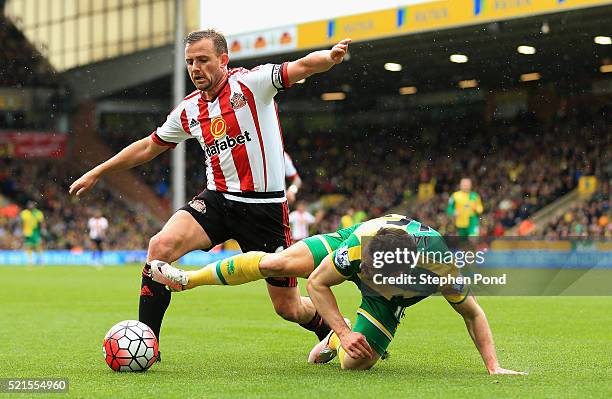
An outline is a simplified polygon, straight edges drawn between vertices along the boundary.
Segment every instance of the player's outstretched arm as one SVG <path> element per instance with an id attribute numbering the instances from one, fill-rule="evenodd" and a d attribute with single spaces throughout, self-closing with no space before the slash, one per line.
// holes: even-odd
<path id="1" fill-rule="evenodd" d="M 489 374 L 505 374 L 524 375 L 528 373 L 524 372 L 520 372 L 502 368 L 499 364 L 492 335 L 485 313 L 476 301 L 473 295 L 469 295 L 463 303 L 459 304 L 452 304 L 453 308 L 463 317 L 468 331 L 471 337 L 482 357 Z"/>
<path id="2" fill-rule="evenodd" d="M 363 335 L 357 332 L 352 332 L 346 323 L 338 307 L 336 299 L 330 287 L 346 281 L 339 273 L 335 271 L 331 261 L 330 255 L 328 255 L 309 277 L 307 287 L 308 292 L 313 303 L 318 312 L 334 331 L 340 340 L 342 346 L 348 355 L 355 359 L 370 359 L 374 356 L 374 352 Z"/>
<path id="3" fill-rule="evenodd" d="M 287 70 L 288 78 L 291 85 L 314 74 L 324 72 L 330 69 L 335 65 L 341 63 L 348 51 L 348 47 L 351 40 L 347 38 L 334 45 L 331 50 L 323 50 L 313 52 L 300 59 L 288 63 Z"/>
<path id="4" fill-rule="evenodd" d="M 69 191 L 70 194 L 81 195 L 93 187 L 101 176 L 112 171 L 129 169 L 147 162 L 151 160 L 168 149 L 169 147 L 160 145 L 154 142 L 150 136 L 148 136 L 129 145 L 113 157 L 93 168 L 71 184 Z"/>

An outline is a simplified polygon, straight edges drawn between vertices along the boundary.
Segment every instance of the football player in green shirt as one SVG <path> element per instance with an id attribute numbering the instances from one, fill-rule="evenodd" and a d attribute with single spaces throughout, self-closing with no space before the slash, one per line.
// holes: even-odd
<path id="1" fill-rule="evenodd" d="M 481 355 L 489 374 L 525 374 L 500 367 L 489 326 L 485 315 L 465 284 L 430 285 L 414 284 L 376 284 L 374 279 L 373 252 L 408 248 L 414 253 L 419 251 L 442 252 L 448 249 L 439 233 L 415 220 L 399 215 L 388 215 L 327 234 L 314 235 L 278 253 L 249 252 L 216 262 L 196 271 L 183 271 L 164 262 L 152 261 L 152 278 L 176 291 L 194 288 L 201 285 L 236 285 L 268 277 L 309 277 L 308 290 L 316 309 L 333 329 L 327 337 L 314 347 L 309 356 L 309 363 L 326 363 L 339 354 L 342 369 L 369 369 L 384 355 L 399 325 L 404 309 L 415 304 L 436 292 L 440 292 L 459 314 L 463 317 L 469 333 Z M 348 280 L 352 281 L 362 290 L 362 302 L 358 311 L 355 325 L 352 329 L 341 315 L 330 287 Z M 459 276 L 457 268 L 452 265 L 433 262 L 413 266 L 419 273 L 432 276 Z M 362 259 L 363 253 L 367 254 L 366 259 Z"/>

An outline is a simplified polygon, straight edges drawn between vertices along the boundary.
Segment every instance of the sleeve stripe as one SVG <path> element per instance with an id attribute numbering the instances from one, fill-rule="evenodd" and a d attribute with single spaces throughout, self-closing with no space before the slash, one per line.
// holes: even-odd
<path id="1" fill-rule="evenodd" d="M 360 245 L 352 247 L 350 247 L 348 253 L 350 262 L 359 261 L 361 261 L 361 243 Z"/>
<path id="2" fill-rule="evenodd" d="M 281 76 L 282 76 L 282 80 L 283 88 L 286 89 L 290 88 L 291 86 L 291 84 L 288 75 L 288 62 L 284 62 L 281 67 L 282 71 Z"/>
<path id="3" fill-rule="evenodd" d="M 347 276 L 343 274 L 342 273 L 338 268 L 338 267 L 333 259 L 332 260 L 332 265 L 333 265 L 332 269 L 340 276 L 346 280 L 351 276 Z"/>
<path id="4" fill-rule="evenodd" d="M 153 141 L 157 144 L 162 146 L 166 146 L 171 148 L 175 148 L 177 145 L 177 143 L 174 143 L 168 142 L 160 138 L 155 131 L 150 135 L 150 136 Z"/>
<path id="5" fill-rule="evenodd" d="M 272 66 L 271 77 L 272 84 L 278 91 L 282 90 L 287 89 L 291 86 L 288 75 L 288 62 L 281 64 L 275 64 Z"/>
<path id="6" fill-rule="evenodd" d="M 450 296 L 445 296 L 445 298 L 450 304 L 457 305 L 461 304 L 470 296 L 471 292 L 471 288 L 468 287 L 467 292 L 456 295 Z"/>

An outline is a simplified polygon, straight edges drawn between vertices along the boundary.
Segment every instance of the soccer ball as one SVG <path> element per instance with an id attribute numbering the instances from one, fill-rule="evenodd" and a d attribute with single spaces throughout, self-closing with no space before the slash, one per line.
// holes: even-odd
<path id="1" fill-rule="evenodd" d="M 145 324 L 141 322 L 133 320 L 126 320 L 116 324 L 109 330 L 104 339 L 102 347 L 106 362 L 111 369 L 115 371 L 145 371 L 151 367 L 156 361 L 158 354 L 158 341 L 153 331 Z"/>

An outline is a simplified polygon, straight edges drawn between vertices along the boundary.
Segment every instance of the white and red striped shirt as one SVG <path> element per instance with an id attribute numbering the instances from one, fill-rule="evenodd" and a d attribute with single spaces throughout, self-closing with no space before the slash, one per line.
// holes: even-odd
<path id="1" fill-rule="evenodd" d="M 242 68 L 231 69 L 217 96 L 209 101 L 203 99 L 201 91 L 197 90 L 185 98 L 169 115 L 165 123 L 150 135 L 156 143 L 174 148 L 177 144 L 187 139 L 196 138 L 206 154 L 207 189 L 224 193 L 225 198 L 245 202 L 285 202 L 284 191 L 285 187 L 284 180 L 285 176 L 283 142 L 282 133 L 274 97 L 279 91 L 290 86 L 287 74 L 287 63 L 282 64 L 266 64 L 249 70 Z"/>

